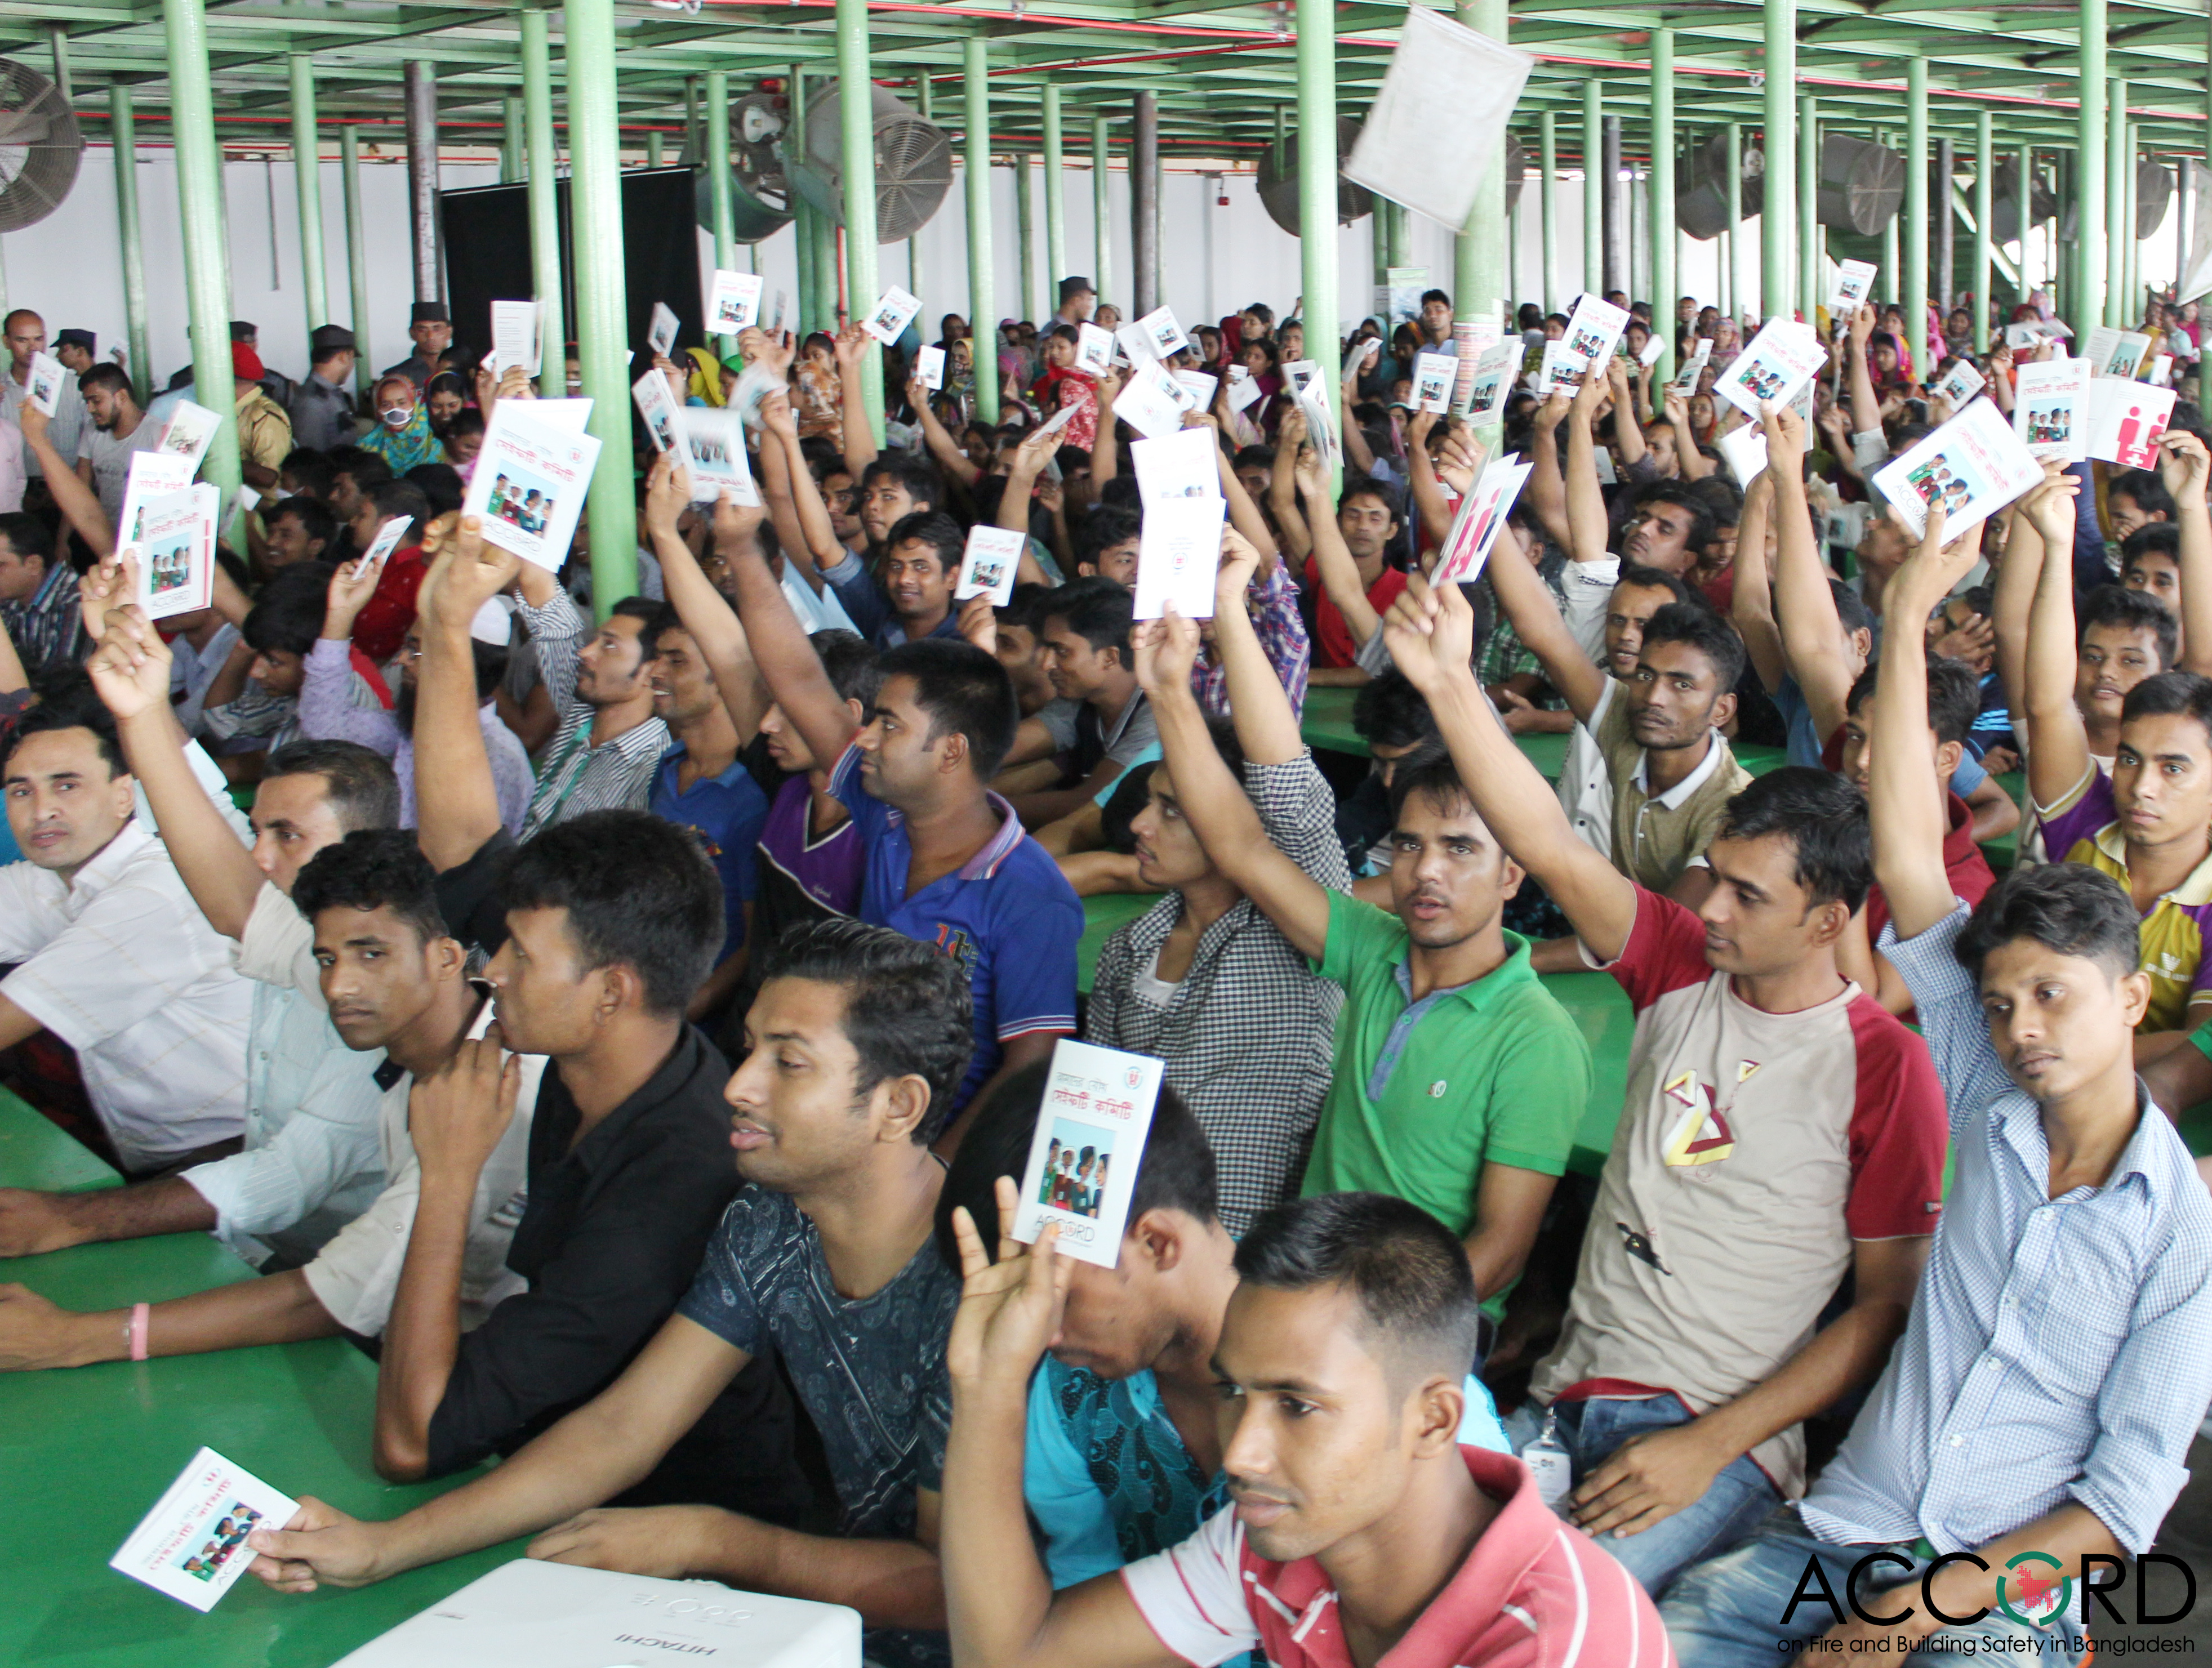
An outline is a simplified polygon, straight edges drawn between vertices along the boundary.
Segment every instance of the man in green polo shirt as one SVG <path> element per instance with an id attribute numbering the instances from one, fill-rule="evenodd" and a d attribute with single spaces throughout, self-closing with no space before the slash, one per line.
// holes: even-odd
<path id="1" fill-rule="evenodd" d="M 1212 861 L 1346 998 L 1336 1030 L 1334 1080 L 1320 1113 L 1303 1193 L 1373 1190 L 1419 1204 L 1463 1239 L 1479 1294 L 1487 1301 L 1506 1290 L 1520 1273 L 1592 1089 L 1593 1065 L 1577 1027 L 1532 972 L 1527 940 L 1504 929 L 1500 913 L 1522 877 L 1477 816 L 1447 757 L 1400 764 L 1392 785 L 1390 911 L 1324 888 L 1269 842 L 1250 804 L 1223 772 L 1218 792 L 1178 779 L 1178 808 Z M 1187 678 L 1197 627 L 1176 617 L 1134 628 L 1139 676 L 1153 705 L 1170 755 L 1210 761 L 1214 755 Z"/>

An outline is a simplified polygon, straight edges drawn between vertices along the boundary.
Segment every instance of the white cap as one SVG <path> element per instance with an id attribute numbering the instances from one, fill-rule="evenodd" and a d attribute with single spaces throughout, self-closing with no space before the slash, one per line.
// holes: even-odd
<path id="1" fill-rule="evenodd" d="M 471 622 L 471 634 L 475 640 L 494 646 L 509 647 L 512 639 L 512 617 L 507 599 L 503 594 L 494 596 L 480 607 Z"/>

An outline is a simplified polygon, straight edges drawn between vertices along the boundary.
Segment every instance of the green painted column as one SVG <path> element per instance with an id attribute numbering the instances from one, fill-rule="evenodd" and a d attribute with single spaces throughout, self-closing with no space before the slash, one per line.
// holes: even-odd
<path id="1" fill-rule="evenodd" d="M 119 240 L 125 294 L 127 349 L 134 396 L 143 406 L 151 396 L 152 370 L 149 360 L 147 294 L 139 208 L 133 98 L 129 84 L 118 80 L 110 84 L 111 138 L 115 167 Z"/>
<path id="2" fill-rule="evenodd" d="M 1881 265 L 1873 291 L 1869 299 L 1877 303 L 1899 296 L 1902 265 L 1900 223 L 1902 209 L 1891 215 L 1883 227 Z M 1888 130 L 1876 130 L 1875 142 L 1887 146 L 1894 141 L 1895 135 Z"/>
<path id="3" fill-rule="evenodd" d="M 1065 214 L 1064 141 L 1060 88 L 1048 78 L 1041 90 L 1041 122 L 1042 125 L 1046 264 L 1046 296 L 1049 311 L 1059 306 L 1058 285 L 1069 273 Z"/>
<path id="4" fill-rule="evenodd" d="M 1672 29 L 1654 30 L 1650 43 L 1651 112 L 1649 213 L 1652 278 L 1650 296 L 1655 326 L 1667 346 L 1658 363 L 1658 377 L 1668 379 L 1674 373 L 1674 311 L 1678 284 L 1676 266 L 1675 169 L 1677 143 L 1674 92 L 1674 37 Z"/>
<path id="5" fill-rule="evenodd" d="M 503 96 L 501 102 L 502 124 L 501 156 L 501 180 L 502 184 L 522 183 L 526 177 L 525 100 L 518 94 Z"/>
<path id="6" fill-rule="evenodd" d="M 1972 282 L 1973 294 L 1973 346 L 1977 354 L 1989 351 L 1993 253 L 1993 174 L 1995 165 L 1992 112 L 1985 106 L 1977 112 L 1974 210 L 1976 223 Z M 2024 167 L 2021 173 L 2023 196 L 2021 219 L 2021 258 L 2020 270 L 2025 275 L 2030 233 L 2027 224 L 2029 176 Z"/>
<path id="7" fill-rule="evenodd" d="M 1297 0 L 1295 15 L 1303 311 L 1307 357 L 1316 362 L 1328 411 L 1338 410 L 1339 367 L 1334 346 L 1338 306 L 1338 161 L 1336 139 L 1335 16 L 1333 0 Z"/>
<path id="8" fill-rule="evenodd" d="M 2107 320 L 2106 270 L 2106 215 L 2107 0 L 2079 0 L 2078 101 L 2072 199 L 2077 206 L 2075 247 L 2067 318 L 2080 331 Z"/>
<path id="9" fill-rule="evenodd" d="M 600 620 L 637 589 L 636 539 L 623 243 L 614 0 L 565 0 L 563 53 L 568 124 L 576 329 L 583 394 L 594 402 L 587 429 L 603 444 L 586 506 L 594 610 Z"/>
<path id="10" fill-rule="evenodd" d="M 1797 234 L 1798 243 L 1796 306 L 1802 318 L 1809 322 L 1814 319 L 1814 308 L 1826 299 L 1820 292 L 1820 243 L 1817 214 L 1819 118 L 1817 99 L 1808 95 L 1799 100 L 1797 156 Z"/>
<path id="11" fill-rule="evenodd" d="M 848 293 L 852 316 L 861 318 L 880 294 L 872 94 L 866 0 L 836 0 L 836 39 L 844 164 L 843 183 Z M 861 389 L 870 431 L 878 447 L 884 442 L 884 402 L 883 356 L 880 351 L 866 355 L 861 365 Z"/>
<path id="12" fill-rule="evenodd" d="M 557 206 L 558 154 L 554 121 L 549 15 L 534 6 L 520 13 L 527 185 L 533 297 L 542 305 L 544 315 L 540 390 L 547 397 L 566 397 L 566 349 L 568 337 L 562 279 Z"/>
<path id="13" fill-rule="evenodd" d="M 2128 119 L 2129 87 L 2126 80 L 2115 78 L 2109 85 L 2106 198 L 2106 283 L 2104 323 L 2124 328 L 2130 325 L 2128 284 L 2128 245 L 2133 240 L 2133 226 L 2129 218 L 2132 165 Z"/>
<path id="14" fill-rule="evenodd" d="M 366 246 L 360 168 L 358 124 L 346 123 L 340 128 L 340 158 L 346 230 L 351 327 L 356 337 L 355 377 L 357 396 L 368 397 L 373 375 L 370 334 L 371 307 L 367 276 Z"/>
<path id="15" fill-rule="evenodd" d="M 1038 282 L 1036 264 L 1037 243 L 1030 161 L 1027 154 L 1017 151 L 1011 157 L 1016 212 L 1017 258 L 1016 264 L 1017 288 L 1012 315 L 1020 320 L 1033 322 L 1046 315 L 1035 311 Z"/>
<path id="16" fill-rule="evenodd" d="M 1908 59 L 1904 225 L 1903 271 L 1899 288 L 1915 373 L 1924 382 L 1931 367 L 1926 365 L 1925 329 L 1929 276 L 1928 101 L 1927 62 L 1923 57 Z"/>
<path id="17" fill-rule="evenodd" d="M 1516 234 L 1509 242 L 1506 209 L 1505 149 L 1502 137 L 1497 156 L 1477 192 L 1474 214 L 1455 239 L 1453 295 L 1455 318 L 1462 319 L 1495 318 L 1500 303 L 1514 298 L 1520 249 L 1517 222 L 1510 229 Z M 1508 0 L 1458 0 L 1455 17 L 1462 25 L 1502 43 L 1510 29 Z M 1410 214 L 1401 208 L 1401 238 L 1407 239 Z M 1334 25 L 1332 21 L 1330 74 L 1334 75 Z M 1401 250 L 1399 264 L 1408 264 Z M 1315 340 L 1309 331 L 1310 352 Z M 1313 294 L 1310 279 L 1306 293 Z"/>
<path id="18" fill-rule="evenodd" d="M 797 294 L 789 325 L 797 339 L 817 326 L 817 309 L 818 293 L 813 268 L 819 241 L 813 223 L 814 209 L 793 186 L 788 198 L 792 210 Z M 786 130 L 787 143 L 797 143 L 805 127 L 808 91 L 800 66 L 793 64 L 787 80 L 788 124 Z"/>
<path id="19" fill-rule="evenodd" d="M 1000 377 L 996 355 L 990 149 L 990 111 L 987 43 L 980 35 L 963 38 L 964 150 L 970 318 L 978 417 L 987 424 L 995 424 L 1000 416 Z M 1100 198 L 1103 201 L 1103 124 L 1101 121 Z M 1099 230 L 1103 242 L 1107 223 L 1102 209 Z"/>
<path id="20" fill-rule="evenodd" d="M 327 303 L 315 87 L 312 57 L 303 52 L 289 55 L 293 151 L 302 261 L 303 294 L 307 327 L 310 332 L 330 321 Z"/>
<path id="21" fill-rule="evenodd" d="M 1765 0 L 1763 113 L 1764 193 L 1761 219 L 1761 277 L 1760 312 L 1763 318 L 1788 314 L 1793 300 L 1794 233 L 1796 221 L 1796 180 L 1790 161 L 1794 148 L 1796 104 L 1796 0 Z"/>
<path id="22" fill-rule="evenodd" d="M 664 165 L 664 136 L 659 131 L 649 131 L 647 136 L 645 166 L 651 168 L 659 168 Z"/>
<path id="23" fill-rule="evenodd" d="M 222 155 L 215 129 L 205 15 L 202 0 L 162 0 L 189 328 L 197 400 L 222 418 L 202 464 L 201 476 L 221 488 L 227 506 L 240 482 L 230 349 L 228 269 L 221 181 Z"/>
<path id="24" fill-rule="evenodd" d="M 839 227 L 829 215 L 817 211 L 810 218 L 814 237 L 813 271 L 817 287 L 816 310 L 818 329 L 835 333 L 840 327 L 840 295 L 842 274 L 839 253 Z M 872 296 L 855 305 L 866 306 Z"/>
<path id="25" fill-rule="evenodd" d="M 1558 231 L 1556 206 L 1557 146 L 1556 114 L 1547 108 L 1540 115 L 1540 206 L 1542 275 L 1540 291 L 1543 307 L 1547 313 L 1558 310 Z"/>
<path id="26" fill-rule="evenodd" d="M 733 208 L 730 166 L 729 98 L 726 70 L 709 70 L 704 75 L 705 133 L 702 151 L 708 173 L 717 270 L 736 270 L 736 247 L 733 234 Z M 726 358 L 737 350 L 734 337 L 718 337 L 717 355 Z M 765 325 L 764 309 L 760 321 Z"/>
<path id="27" fill-rule="evenodd" d="M 1740 245 L 1738 225 L 1741 211 L 1741 187 L 1742 150 L 1741 123 L 1731 122 L 1725 124 L 1725 178 L 1723 183 L 1725 252 L 1724 257 L 1722 309 L 1724 316 L 1739 317 L 1741 289 L 1739 264 Z"/>
<path id="28" fill-rule="evenodd" d="M 1603 111 L 1603 85 L 1594 76 L 1584 82 L 1582 142 L 1584 179 L 1583 198 L 1583 290 L 1602 294 L 1604 249 Z"/>
<path id="29" fill-rule="evenodd" d="M 1093 167 L 1091 175 L 1094 221 L 1095 272 L 1091 275 L 1101 305 L 1113 299 L 1109 118 L 1102 114 L 1094 114 L 1091 132 Z"/>

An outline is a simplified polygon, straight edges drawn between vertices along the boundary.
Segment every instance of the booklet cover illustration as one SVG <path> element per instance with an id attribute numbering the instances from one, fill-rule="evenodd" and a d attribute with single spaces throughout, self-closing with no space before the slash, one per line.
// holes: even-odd
<path id="1" fill-rule="evenodd" d="M 201 1447 L 110 1561 L 111 1568 L 200 1611 L 206 1613 L 245 1573 L 255 1556 L 244 1542 L 255 1528 L 284 1526 L 297 1510 L 296 1502 L 210 1448 Z"/>
<path id="2" fill-rule="evenodd" d="M 1160 1087 L 1164 1065 L 1156 1058 L 1062 1039 L 1056 1045 L 1021 1187 L 1012 1237 L 1032 1244 L 1048 1224 L 1058 1226 L 1060 1248 L 1071 1256 L 1110 1269 L 1117 1262 L 1132 1191 Z"/>

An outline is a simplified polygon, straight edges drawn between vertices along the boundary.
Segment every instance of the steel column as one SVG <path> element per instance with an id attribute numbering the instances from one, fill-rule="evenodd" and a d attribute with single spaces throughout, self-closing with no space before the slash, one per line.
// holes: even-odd
<path id="1" fill-rule="evenodd" d="M 2074 183 L 2072 200 L 2077 206 L 2075 261 L 2067 312 L 2076 328 L 2084 331 L 2096 324 L 2107 321 L 2105 241 L 2106 231 L 2107 0 L 2079 0 L 2076 144 L 2073 162 Z"/>
<path id="2" fill-rule="evenodd" d="M 1000 391 L 995 334 L 990 146 L 990 102 L 987 42 L 981 36 L 970 34 L 963 39 L 965 135 L 966 203 L 972 343 L 978 416 L 988 426 L 1000 420 Z"/>
<path id="3" fill-rule="evenodd" d="M 1060 88 L 1048 78 L 1041 90 L 1041 104 L 1046 265 L 1046 298 L 1048 312 L 1056 312 L 1059 305 L 1058 286 L 1069 274 L 1066 220 L 1064 162 L 1064 138 Z"/>
<path id="4" fill-rule="evenodd" d="M 526 178 L 524 100 L 520 95 L 506 95 L 501 101 L 502 124 L 501 161 L 501 179 L 503 184 L 520 183 Z"/>
<path id="5" fill-rule="evenodd" d="M 1547 313 L 1557 310 L 1558 229 L 1556 207 L 1557 143 L 1555 112 L 1547 108 L 1540 114 L 1540 207 L 1542 270 L 1540 292 L 1543 307 Z"/>
<path id="6" fill-rule="evenodd" d="M 813 222 L 814 210 L 797 188 L 788 187 L 788 201 L 792 209 L 797 293 L 790 324 L 796 339 L 803 339 L 805 334 L 817 325 L 817 292 L 814 271 L 817 240 Z M 807 95 L 802 67 L 793 64 L 787 79 L 787 96 L 788 120 L 786 135 L 800 135 L 805 130 Z"/>
<path id="7" fill-rule="evenodd" d="M 294 158 L 302 262 L 304 307 L 309 332 L 329 322 L 319 170 L 319 146 L 317 136 L 315 86 L 312 58 L 306 53 L 294 53 L 289 58 Z"/>
<path id="8" fill-rule="evenodd" d="M 1815 306 L 1826 298 L 1820 295 L 1820 237 L 1817 219 L 1819 110 L 1817 99 L 1808 94 L 1798 100 L 1797 114 L 1798 127 L 1796 166 L 1797 172 L 1796 214 L 1797 264 L 1796 306 L 1800 317 L 1808 321 L 1814 320 Z"/>
<path id="9" fill-rule="evenodd" d="M 1518 275 L 1506 270 L 1504 148 L 1501 143 L 1498 156 L 1477 192 L 1474 213 L 1454 240 L 1452 292 L 1455 318 L 1475 321 L 1496 317 L 1500 304 L 1514 300 Z M 1510 27 L 1509 0 L 1456 0 L 1455 21 L 1501 43 L 1507 39 Z"/>
<path id="10" fill-rule="evenodd" d="M 1102 114 L 1094 114 L 1091 127 L 1092 181 L 1095 272 L 1092 276 L 1100 305 L 1105 304 L 1111 296 L 1112 263 L 1109 118 Z"/>
<path id="11" fill-rule="evenodd" d="M 1928 118 L 1928 76 L 1926 58 L 1915 56 L 1907 64 L 1907 130 L 1905 149 L 1905 242 L 1903 282 L 1899 293 L 1905 321 L 1908 349 L 1917 379 L 1924 383 L 1929 377 L 1925 337 L 1929 263 Z"/>
<path id="12" fill-rule="evenodd" d="M 614 0 L 565 0 L 563 53 L 568 120 L 573 256 L 577 306 L 576 333 L 583 394 L 593 401 L 588 429 L 602 444 L 587 504 L 594 612 L 600 620 L 637 589 L 636 537 L 623 240 Z"/>
<path id="13" fill-rule="evenodd" d="M 1015 194 L 1017 256 L 1016 264 L 1016 296 L 1012 312 L 1017 319 L 1034 323 L 1049 313 L 1036 311 L 1038 280 L 1037 267 L 1037 232 L 1033 199 L 1030 159 L 1026 153 L 1017 151 L 1009 157 Z"/>
<path id="14" fill-rule="evenodd" d="M 2130 323 L 2128 312 L 2126 242 L 2132 239 L 2133 227 L 2126 222 L 2131 169 L 2128 140 L 2128 82 L 2117 77 L 2111 82 L 2107 106 L 2108 129 L 2105 196 L 2106 282 L 2103 322 L 2125 329 Z"/>
<path id="15" fill-rule="evenodd" d="M 1956 218 L 1954 197 L 1955 188 L 1956 157 L 1954 142 L 1948 136 L 1937 138 L 1934 149 L 1933 272 L 1930 282 L 1931 293 L 1938 312 L 1947 320 L 1956 284 Z"/>
<path id="16" fill-rule="evenodd" d="M 1134 313 L 1140 317 L 1161 306 L 1160 190 L 1161 186 L 1158 94 L 1146 89 L 1135 94 L 1130 173 Z M 1329 222 L 1334 224 L 1333 197 Z"/>
<path id="17" fill-rule="evenodd" d="M 364 398 L 370 393 L 372 351 L 370 335 L 371 306 L 367 276 L 366 242 L 360 172 L 358 124 L 346 123 L 340 128 L 340 158 L 346 229 L 351 325 L 356 342 L 355 371 L 356 393 Z"/>
<path id="18" fill-rule="evenodd" d="M 532 6 L 520 14 L 520 41 L 524 92 L 526 173 L 533 295 L 543 308 L 541 391 L 550 397 L 567 396 L 565 365 L 568 337 L 562 276 L 557 209 L 558 155 L 553 116 L 549 14 Z"/>
<path id="19" fill-rule="evenodd" d="M 171 112 L 191 345 L 197 400 L 221 418 L 203 463 L 201 475 L 221 489 L 227 506 L 240 482 L 229 330 L 228 269 L 221 185 L 222 155 L 215 128 L 205 14 L 201 0 L 164 0 L 163 9 L 171 93 Z"/>
<path id="20" fill-rule="evenodd" d="M 1306 354 L 1316 363 L 1328 411 L 1338 410 L 1340 365 L 1334 350 L 1338 315 L 1338 173 L 1335 62 L 1335 10 L 1331 0 L 1296 0 L 1296 46 L 1303 308 Z"/>
<path id="21" fill-rule="evenodd" d="M 841 102 L 847 292 L 851 315 L 858 318 L 881 294 L 872 76 L 866 0 L 836 0 L 836 52 Z M 865 354 L 860 365 L 861 393 L 870 433 L 878 448 L 884 444 L 884 402 L 883 353 Z M 726 179 L 726 166 L 716 169 L 719 177 Z"/>
<path id="22" fill-rule="evenodd" d="M 1741 292 L 1738 222 L 1741 212 L 1741 181 L 1742 158 L 1742 126 L 1732 121 L 1725 125 L 1725 178 L 1723 187 L 1726 253 L 1722 310 L 1725 317 L 1737 318 L 1741 312 Z"/>
<path id="23" fill-rule="evenodd" d="M 1622 118 L 1609 114 L 1602 118 L 1601 155 L 1603 248 L 1602 289 L 1626 291 L 1632 290 L 1630 194 L 1624 173 Z"/>
<path id="24" fill-rule="evenodd" d="M 415 299 L 421 302 L 443 300 L 441 259 L 437 218 L 439 177 L 436 91 L 434 66 L 428 60 L 410 59 L 403 65 L 404 106 L 410 205 L 410 240 Z"/>
<path id="25" fill-rule="evenodd" d="M 708 173 L 717 270 L 734 270 L 736 264 L 730 165 L 729 99 L 726 70 L 707 70 L 704 83 L 705 110 L 704 140 L 700 150 Z M 726 336 L 718 338 L 718 355 L 726 358 L 736 350 L 735 338 Z M 760 323 L 766 325 L 766 309 L 762 309 Z"/>
<path id="26" fill-rule="evenodd" d="M 1986 106 L 1977 112 L 1974 208 L 1976 222 L 1972 276 L 1973 301 L 1973 346 L 1977 354 L 1989 351 L 1994 240 L 1993 225 L 1993 172 L 1995 167 L 1992 114 Z M 2032 196 L 2031 177 L 2024 165 L 2021 171 L 2021 299 L 2025 299 L 2029 240 L 2027 222 L 2028 203 Z"/>
<path id="27" fill-rule="evenodd" d="M 1793 300 L 1793 234 L 1796 221 L 1796 181 L 1790 161 L 1794 147 L 1793 126 L 1796 112 L 1796 0 L 1764 0 L 1763 151 L 1765 161 L 1763 206 L 1761 218 L 1761 317 L 1787 315 Z"/>
<path id="28" fill-rule="evenodd" d="M 1651 248 L 1653 327 L 1665 345 L 1657 369 L 1661 378 L 1671 377 L 1674 371 L 1674 306 L 1678 279 L 1676 264 L 1675 172 L 1674 37 L 1672 29 L 1654 30 L 1650 45 L 1651 142 L 1649 185 L 1649 217 Z"/>
<path id="29" fill-rule="evenodd" d="M 1583 84 L 1582 147 L 1584 179 L 1583 198 L 1583 289 L 1595 293 L 1604 290 L 1604 162 L 1602 82 L 1593 76 Z"/>
<path id="30" fill-rule="evenodd" d="M 119 240 L 123 273 L 129 369 L 135 397 L 142 406 L 151 397 L 152 368 L 149 361 L 147 294 L 139 209 L 134 107 L 129 84 L 118 80 L 109 85 L 112 146 L 115 167 Z"/>

